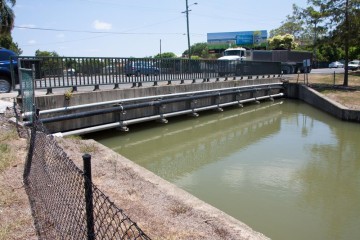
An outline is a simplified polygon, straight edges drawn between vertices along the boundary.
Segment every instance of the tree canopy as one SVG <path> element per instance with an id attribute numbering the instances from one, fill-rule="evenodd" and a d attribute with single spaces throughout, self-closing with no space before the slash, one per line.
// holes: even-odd
<path id="1" fill-rule="evenodd" d="M 0 0 L 0 34 L 10 34 L 11 30 L 13 29 L 14 25 L 15 16 L 13 11 L 12 8 L 16 3 L 16 0 Z"/>
<path id="2" fill-rule="evenodd" d="M 301 8 L 293 4 L 293 15 L 289 15 L 279 28 L 270 31 L 270 36 L 290 34 L 295 37 L 294 41 L 298 44 L 298 48 L 312 50 L 314 54 L 314 58 L 315 62 L 320 61 L 331 61 L 345 59 L 345 72 L 343 85 L 348 86 L 348 71 L 347 67 L 350 59 L 360 59 L 360 0 L 308 0 L 309 6 L 306 8 Z"/>
<path id="3" fill-rule="evenodd" d="M 273 37 L 268 40 L 269 46 L 270 49 L 283 50 L 288 50 L 295 49 L 297 45 L 294 40 L 294 36 L 289 34 L 284 34 L 286 35 L 278 35 Z"/>
<path id="4" fill-rule="evenodd" d="M 349 56 L 350 48 L 355 45 L 359 43 L 359 38 L 360 30 L 359 26 L 360 16 L 359 12 L 360 8 L 360 0 L 309 0 L 314 6 L 319 8 L 320 16 L 319 18 L 323 18 L 327 28 L 330 29 L 328 36 L 335 42 L 340 46 L 344 47 L 345 61 L 345 71 L 343 85 L 348 87 L 348 68 Z"/>
<path id="5" fill-rule="evenodd" d="M 23 54 L 22 53 L 22 49 L 20 48 L 19 47 L 17 43 L 14 43 L 12 38 L 10 34 L 1 34 L 0 37 L 0 46 L 13 51 L 19 55 Z"/>
<path id="6" fill-rule="evenodd" d="M 38 57 L 59 57 L 59 54 L 57 52 L 53 51 L 52 52 L 46 51 L 42 51 L 38 49 L 37 51 L 36 49 L 35 56 Z"/>
<path id="7" fill-rule="evenodd" d="M 175 58 L 177 57 L 175 53 L 171 52 L 163 52 L 165 53 L 155 55 L 154 58 Z"/>
<path id="8" fill-rule="evenodd" d="M 190 49 L 192 57 L 192 59 L 202 58 L 209 59 L 207 58 L 212 58 L 212 56 L 209 52 L 208 44 L 205 42 L 201 42 L 203 43 L 196 43 L 191 46 Z M 188 50 L 186 50 L 183 52 L 183 56 L 188 55 Z"/>

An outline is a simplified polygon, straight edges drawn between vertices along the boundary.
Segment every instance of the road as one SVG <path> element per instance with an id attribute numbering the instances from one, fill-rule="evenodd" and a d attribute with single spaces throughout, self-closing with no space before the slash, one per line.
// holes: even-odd
<path id="1" fill-rule="evenodd" d="M 344 73 L 344 68 L 321 68 L 319 69 L 313 69 L 311 70 L 311 74 L 333 74 L 334 72 L 337 73 Z"/>
<path id="2" fill-rule="evenodd" d="M 309 74 L 327 74 L 340 73 L 344 73 L 344 68 L 331 68 L 333 69 L 326 68 L 322 68 L 320 69 L 312 69 L 311 73 Z M 8 101 L 12 99 L 17 96 L 17 91 L 14 91 L 10 93 L 1 93 L 0 95 L 0 99 Z M 82 87 L 79 87 L 79 91 L 92 91 L 94 88 L 94 86 L 86 86 Z M 54 88 L 52 92 L 57 93 L 61 92 L 62 93 L 69 89 L 69 87 L 65 87 L 67 88 Z M 101 88 L 99 89 L 107 90 L 111 89 L 115 86 L 113 85 L 103 85 L 99 87 Z M 128 83 L 126 84 L 120 84 L 119 87 L 122 88 L 130 88 L 132 87 L 132 83 Z M 37 90 L 37 95 L 45 95 L 47 90 L 43 89 L 41 90 Z M 145 82 L 141 85 L 146 86 L 152 86 L 154 82 L 150 81 L 147 81 L 149 82 Z M 174 79 L 173 84 L 179 84 L 181 80 L 175 80 Z M 157 83 L 160 85 L 168 84 L 166 83 L 168 82 L 164 81 L 162 82 Z M 191 80 L 187 80 L 184 82 L 188 83 L 191 83 Z M 212 83 L 215 79 L 209 79 Z M 200 78 L 199 80 L 198 78 L 197 82 L 201 82 Z"/>

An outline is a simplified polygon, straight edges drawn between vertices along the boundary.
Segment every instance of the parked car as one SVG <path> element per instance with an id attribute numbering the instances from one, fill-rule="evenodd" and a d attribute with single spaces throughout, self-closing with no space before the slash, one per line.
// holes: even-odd
<path id="1" fill-rule="evenodd" d="M 350 61 L 348 64 L 348 69 L 351 70 L 356 71 L 354 70 L 359 70 L 360 68 L 360 60 L 352 60 L 354 61 Z"/>
<path id="2" fill-rule="evenodd" d="M 14 52 L 10 50 L 3 48 L 0 47 L 0 93 L 6 93 L 11 91 L 12 87 L 11 71 L 10 66 L 10 59 L 12 56 L 16 56 L 18 55 Z M 18 84 L 17 63 L 17 60 L 15 59 L 13 60 L 15 79 L 15 84 Z"/>
<path id="3" fill-rule="evenodd" d="M 114 65 L 108 65 L 110 66 L 106 66 L 101 69 L 101 73 L 106 75 L 107 74 L 113 74 L 117 72 L 116 70 L 116 66 Z"/>
<path id="4" fill-rule="evenodd" d="M 75 69 L 71 68 L 68 69 L 64 70 L 63 71 L 63 75 L 66 76 L 76 76 L 76 73 Z"/>
<path id="5" fill-rule="evenodd" d="M 336 62 L 333 62 L 329 64 L 329 68 L 344 68 L 344 64 L 338 61 L 334 61 Z"/>
<path id="6" fill-rule="evenodd" d="M 125 69 L 124 71 L 126 75 L 127 76 L 131 76 L 133 75 L 138 76 L 142 74 L 147 75 L 158 75 L 160 71 L 157 67 L 152 64 L 154 63 L 142 61 L 135 61 L 133 62 L 129 62 L 129 63 L 125 65 Z"/>

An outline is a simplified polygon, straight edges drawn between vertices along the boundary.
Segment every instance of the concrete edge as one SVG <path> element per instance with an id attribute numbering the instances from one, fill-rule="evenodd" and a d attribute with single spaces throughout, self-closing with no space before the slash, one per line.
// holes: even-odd
<path id="1" fill-rule="evenodd" d="M 360 123 L 360 111 L 358 110 L 350 109 L 318 92 L 315 90 L 303 84 L 293 83 L 289 83 L 285 85 L 285 91 L 286 97 L 298 99 L 303 101 L 315 107 L 316 108 L 328 113 L 333 116 L 344 121 L 355 122 Z"/>

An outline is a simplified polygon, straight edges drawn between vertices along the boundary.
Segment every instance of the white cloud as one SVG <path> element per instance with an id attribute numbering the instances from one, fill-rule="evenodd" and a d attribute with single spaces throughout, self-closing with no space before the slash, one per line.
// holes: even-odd
<path id="1" fill-rule="evenodd" d="M 97 20 L 96 19 L 93 23 L 93 27 L 97 30 L 111 30 L 112 28 L 112 24 L 104 22 Z"/>

